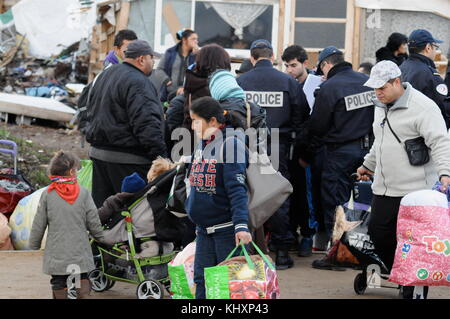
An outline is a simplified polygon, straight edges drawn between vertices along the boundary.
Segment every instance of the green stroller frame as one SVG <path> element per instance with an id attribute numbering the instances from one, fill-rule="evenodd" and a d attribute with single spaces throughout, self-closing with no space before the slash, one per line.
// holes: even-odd
<path id="1" fill-rule="evenodd" d="M 132 220 L 130 212 L 125 211 L 121 213 L 125 217 L 126 227 L 128 238 L 129 251 L 119 248 L 125 243 L 117 243 L 109 250 L 102 247 L 93 242 L 93 249 L 97 248 L 99 254 L 94 257 L 97 265 L 99 260 L 101 264 L 96 266 L 98 267 L 87 275 L 92 285 L 92 289 L 96 292 L 102 292 L 112 288 L 116 281 L 126 282 L 137 285 L 137 289 L 136 294 L 138 299 L 161 299 L 165 296 L 163 286 L 169 293 L 170 283 L 168 276 L 156 279 L 146 278 L 141 267 L 148 266 L 166 265 L 175 257 L 176 252 L 160 256 L 145 258 L 137 258 L 134 238 L 132 230 Z M 119 259 L 132 262 L 138 277 L 134 280 L 125 278 L 111 274 L 105 264 L 105 257 L 110 256 Z M 140 201 L 140 199 L 130 207 L 130 211 Z M 118 255 L 126 254 L 128 258 L 124 258 Z"/>

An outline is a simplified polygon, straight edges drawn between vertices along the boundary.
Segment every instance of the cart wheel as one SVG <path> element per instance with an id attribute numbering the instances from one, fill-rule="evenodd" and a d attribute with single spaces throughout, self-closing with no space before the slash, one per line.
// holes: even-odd
<path id="1" fill-rule="evenodd" d="M 403 286 L 399 285 L 398 287 L 399 291 L 399 299 L 404 299 L 404 295 Z"/>
<path id="2" fill-rule="evenodd" d="M 170 291 L 171 285 L 171 284 L 170 280 L 168 280 L 164 282 L 164 287 L 169 295 L 171 294 L 171 289 Z"/>
<path id="3" fill-rule="evenodd" d="M 109 285 L 111 285 L 111 280 L 109 280 L 101 270 L 97 269 L 95 269 L 88 274 L 88 278 L 90 281 L 92 290 L 96 292 L 102 292 L 107 290 L 112 287 L 112 286 L 108 288 Z"/>
<path id="4" fill-rule="evenodd" d="M 164 291 L 161 284 L 159 282 L 152 280 L 145 280 L 138 285 L 137 290 L 137 298 L 140 299 L 162 299 L 164 296 Z"/>
<path id="5" fill-rule="evenodd" d="M 116 281 L 108 279 L 107 278 L 108 284 L 108 285 L 106 289 L 105 288 L 105 292 L 107 290 L 109 290 L 115 285 Z"/>
<path id="6" fill-rule="evenodd" d="M 355 293 L 359 295 L 363 295 L 367 287 L 367 278 L 361 273 L 355 277 L 354 284 L 354 289 Z"/>

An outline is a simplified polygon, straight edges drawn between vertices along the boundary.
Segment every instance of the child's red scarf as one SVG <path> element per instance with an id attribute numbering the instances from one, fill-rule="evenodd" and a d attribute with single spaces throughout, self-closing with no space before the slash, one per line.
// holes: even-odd
<path id="1" fill-rule="evenodd" d="M 80 190 L 78 183 L 76 178 L 65 177 L 59 176 L 49 176 L 52 182 L 48 188 L 48 193 L 55 189 L 60 197 L 70 204 L 73 204 L 77 200 Z"/>

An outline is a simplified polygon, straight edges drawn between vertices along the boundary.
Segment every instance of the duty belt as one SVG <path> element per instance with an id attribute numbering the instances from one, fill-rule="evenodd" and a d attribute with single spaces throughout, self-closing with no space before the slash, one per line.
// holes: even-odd
<path id="1" fill-rule="evenodd" d="M 369 135 L 368 134 L 364 136 L 355 140 L 350 141 L 342 143 L 326 143 L 327 147 L 336 148 L 346 145 L 352 144 L 356 144 L 360 145 L 361 149 L 370 149 L 372 142 Z"/>

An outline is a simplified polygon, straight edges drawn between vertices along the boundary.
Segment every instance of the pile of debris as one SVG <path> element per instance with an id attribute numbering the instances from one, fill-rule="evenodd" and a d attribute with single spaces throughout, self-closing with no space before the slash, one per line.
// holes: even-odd
<path id="1" fill-rule="evenodd" d="M 86 41 L 80 41 L 63 50 L 59 56 L 51 59 L 41 59 L 27 56 L 24 42 L 22 39 L 18 44 L 11 48 L 5 53 L 0 55 L 0 91 L 9 94 L 18 94 L 37 97 L 53 98 L 70 106 L 76 105 L 77 99 L 87 82 L 89 58 L 89 49 Z"/>
<path id="2" fill-rule="evenodd" d="M 86 0 L 62 0 L 52 3 L 42 1 L 22 0 L 17 2 L 7 11 L 0 14 L 0 118 L 7 120 L 10 114 L 23 123 L 30 124 L 34 117 L 54 121 L 69 122 L 75 113 L 78 98 L 88 81 L 90 53 L 90 34 L 95 23 L 96 6 L 94 1 Z M 45 16 L 39 15 L 37 11 L 47 12 Z M 40 32 L 36 34 L 35 29 L 39 28 Z M 40 109 L 44 115 L 40 117 Z M 53 115 L 54 112 L 60 113 L 59 115 Z M 65 115 L 61 119 L 61 113 Z"/>

